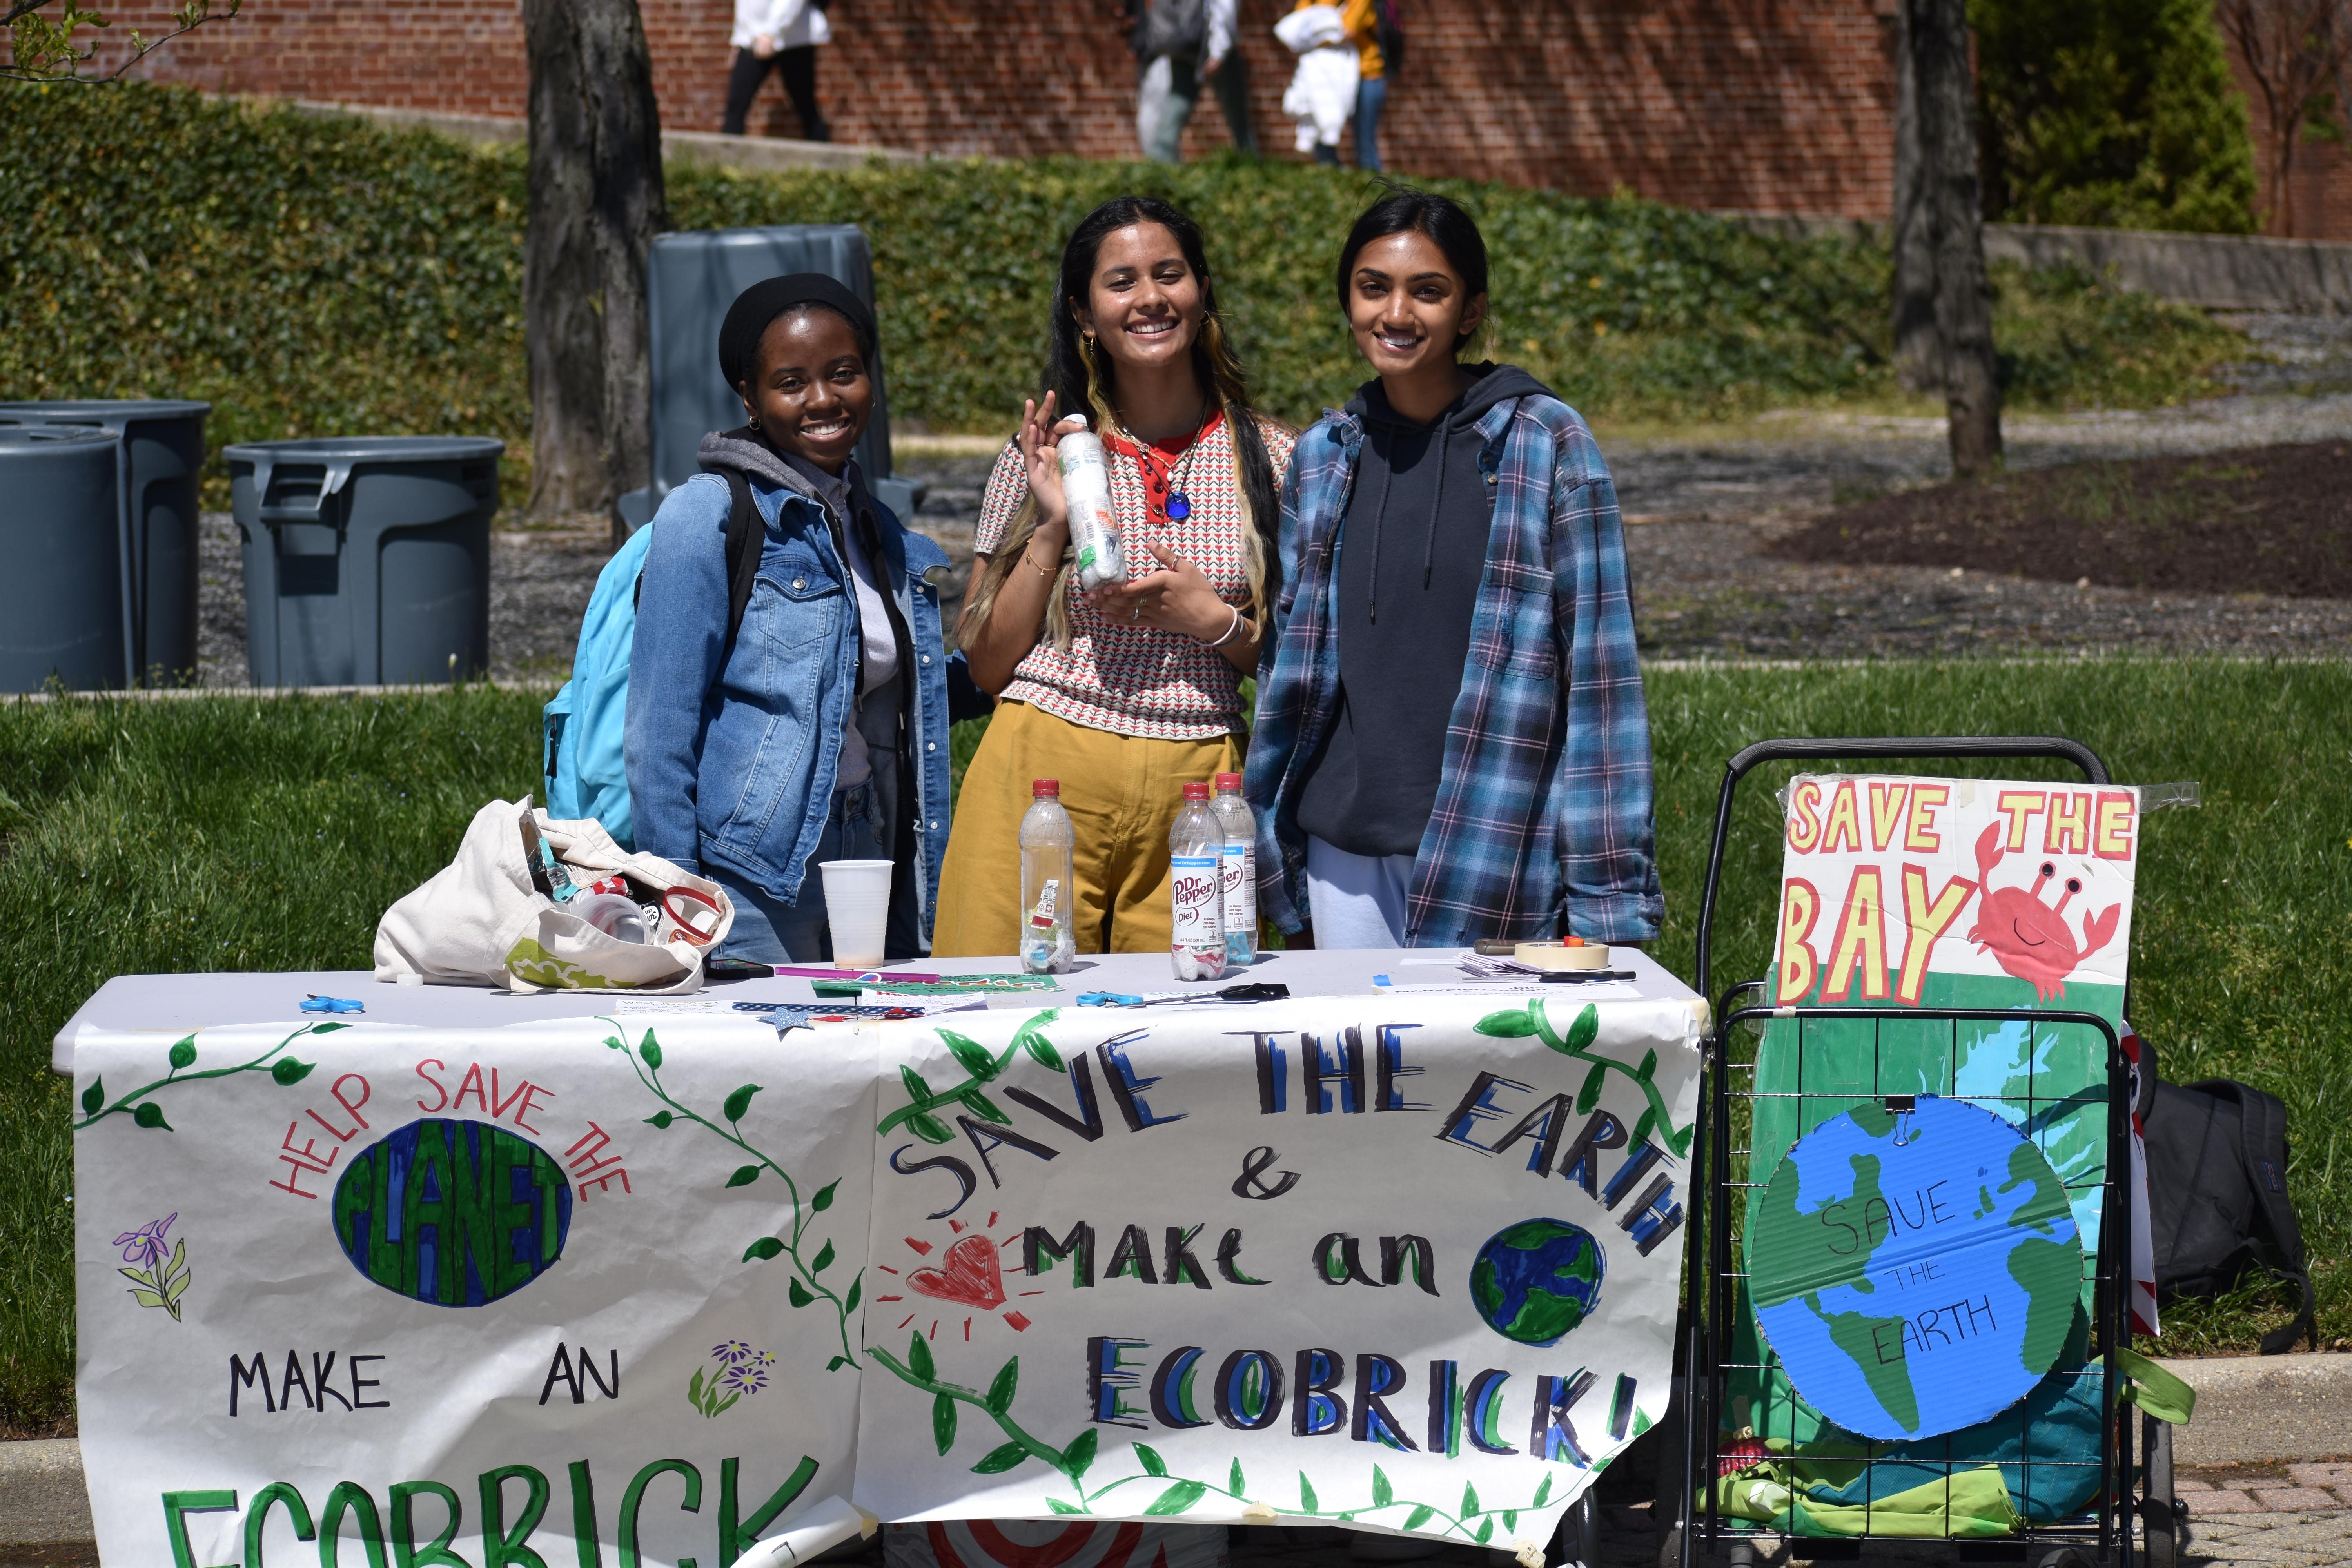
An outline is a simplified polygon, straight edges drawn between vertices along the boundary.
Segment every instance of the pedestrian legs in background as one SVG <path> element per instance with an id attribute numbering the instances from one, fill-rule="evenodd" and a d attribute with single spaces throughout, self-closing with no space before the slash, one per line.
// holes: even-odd
<path id="1" fill-rule="evenodd" d="M 1385 101 L 1387 82 L 1384 77 L 1361 79 L 1359 87 L 1353 129 L 1357 165 L 1360 170 L 1377 172 L 1383 168 L 1378 148 L 1377 133 L 1380 116 Z"/>
<path id="2" fill-rule="evenodd" d="M 1308 835 L 1307 879 L 1315 946 L 1319 950 L 1394 948 L 1405 946 L 1408 900 L 1415 862 L 1414 855 L 1367 857 L 1347 852 L 1313 835 Z"/>
<path id="3" fill-rule="evenodd" d="M 815 87 L 816 46 L 803 45 L 781 49 L 768 58 L 761 59 L 749 48 L 738 48 L 731 70 L 722 134 L 745 135 L 748 112 L 771 69 L 780 69 L 786 90 L 797 112 L 804 140 L 831 141 L 830 131 L 818 104 Z"/>
<path id="4" fill-rule="evenodd" d="M 1313 159 L 1317 163 L 1335 167 L 1342 166 L 1337 144 L 1317 142 L 1313 149 Z"/>
<path id="5" fill-rule="evenodd" d="M 724 887 L 735 910 L 735 919 L 720 952 L 724 956 L 760 963 L 829 963 L 832 960 L 831 934 L 820 864 L 832 859 L 891 859 L 890 846 L 883 837 L 875 790 L 870 784 L 835 793 L 816 848 L 810 857 L 797 900 L 790 905 L 772 897 L 730 868 L 706 861 L 702 873 Z"/>
<path id="6" fill-rule="evenodd" d="M 1237 151 L 1255 158 L 1259 151 L 1251 115 L 1246 65 L 1238 47 L 1230 51 L 1210 79 Z"/>
<path id="7" fill-rule="evenodd" d="M 1196 60 L 1190 57 L 1163 56 L 1146 63 L 1139 81 L 1137 122 L 1139 140 L 1143 154 L 1153 162 L 1180 163 L 1181 136 L 1197 103 L 1200 89 Z"/>

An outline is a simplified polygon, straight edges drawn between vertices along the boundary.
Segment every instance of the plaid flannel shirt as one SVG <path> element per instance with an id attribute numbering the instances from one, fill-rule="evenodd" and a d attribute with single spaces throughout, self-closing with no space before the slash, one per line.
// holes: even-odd
<path id="1" fill-rule="evenodd" d="M 1532 395 L 1498 402 L 1477 424 L 1494 521 L 1460 690 L 1452 713 L 1434 812 L 1419 846 L 1408 910 L 1408 946 L 1465 945 L 1478 938 L 1547 939 L 1567 932 L 1615 942 L 1654 939 L 1664 910 L 1655 860 L 1650 740 L 1615 491 L 1601 453 L 1581 418 L 1557 398 Z M 1343 524 L 1364 433 L 1355 416 L 1328 410 L 1299 440 L 1284 480 L 1281 543 L 1284 584 L 1259 668 L 1256 721 L 1246 760 L 1245 796 L 1257 816 L 1261 908 L 1286 932 L 1307 923 L 1306 838 L 1297 821 L 1297 799 L 1336 708 L 1340 667 L 1331 598 Z M 1360 693 L 1358 712 L 1377 709 L 1378 693 Z"/>

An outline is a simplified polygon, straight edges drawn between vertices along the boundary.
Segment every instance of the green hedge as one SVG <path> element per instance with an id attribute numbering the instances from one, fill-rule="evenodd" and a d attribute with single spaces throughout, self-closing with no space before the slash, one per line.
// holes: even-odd
<path id="1" fill-rule="evenodd" d="M 182 89 L 1 88 L 0 395 L 173 395 L 213 399 L 212 439 L 464 429 L 524 441 L 530 430 L 520 302 L 524 189 L 520 149 L 479 150 L 426 132 L 207 100 Z M 1202 220 L 1243 349 L 1267 407 L 1299 421 L 1344 398 L 1361 374 L 1330 296 L 1337 240 L 1376 188 L 1368 177 L 1291 164 L 1226 161 L 1177 167 L 1054 161 L 874 166 L 848 174 L 738 174 L 677 166 L 670 171 L 672 221 L 679 228 L 792 222 L 859 222 L 873 238 L 896 411 L 938 429 L 1002 430 L 1035 378 L 1060 237 L 1085 210 L 1122 189 L 1166 195 Z M 1888 399 L 1885 251 L 1867 243 L 1763 237 L 1722 219 L 1627 197 L 1598 202 L 1496 185 L 1430 181 L 1473 205 L 1495 252 L 1493 353 L 1525 364 L 1592 416 L 1622 420 L 1731 416 L 1777 405 Z M 2245 341 L 2185 311 L 2071 274 L 2006 275 L 1997 327 L 2016 392 L 2036 405 L 2147 405 L 2209 390 L 2203 371 Z"/>

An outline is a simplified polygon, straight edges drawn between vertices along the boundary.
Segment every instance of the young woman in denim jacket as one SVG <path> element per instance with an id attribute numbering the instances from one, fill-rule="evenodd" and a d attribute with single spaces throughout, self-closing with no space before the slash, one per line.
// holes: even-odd
<path id="1" fill-rule="evenodd" d="M 1378 201 L 1355 224 L 1337 268 L 1339 300 L 1359 349 L 1378 376 L 1300 437 L 1282 496 L 1282 582 L 1264 662 L 1244 789 L 1257 817 L 1261 911 L 1287 932 L 1312 926 L 1315 945 L 1339 948 L 1465 945 L 1478 938 L 1654 939 L 1663 910 L 1654 851 L 1652 760 L 1618 507 L 1607 467 L 1582 419 L 1538 382 L 1513 365 L 1458 363 L 1487 313 L 1486 249 L 1472 218 L 1446 197 L 1401 191 Z"/>
<path id="2" fill-rule="evenodd" d="M 946 567 L 944 552 L 873 499 L 850 457 L 874 410 L 875 321 L 862 300 L 831 278 L 804 273 L 758 283 L 734 301 L 719 333 L 719 368 L 744 400 L 746 426 L 707 437 L 698 455 L 704 470 L 664 500 L 640 584 L 624 748 L 639 848 L 699 872 L 728 889 L 737 914 L 724 953 L 758 963 L 825 962 L 832 954 L 819 863 L 864 858 L 894 861 L 887 951 L 893 958 L 926 953 L 948 821 L 949 778 L 945 663 L 934 569 Z M 728 468 L 744 476 L 764 530 L 756 584 L 731 646 L 725 633 L 730 595 L 724 541 L 731 507 Z"/>

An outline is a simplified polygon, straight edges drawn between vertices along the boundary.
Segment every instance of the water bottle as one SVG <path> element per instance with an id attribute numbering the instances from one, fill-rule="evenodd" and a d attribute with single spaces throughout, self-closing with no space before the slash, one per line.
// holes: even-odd
<path id="1" fill-rule="evenodd" d="M 1087 427 L 1085 415 L 1068 416 L 1079 428 L 1060 435 L 1057 448 L 1077 576 L 1082 588 L 1090 591 L 1124 581 L 1127 576 L 1119 535 L 1113 517 L 1107 464 L 1102 442 Z"/>
<path id="2" fill-rule="evenodd" d="M 1023 923 L 1018 947 L 1025 973 L 1066 973 L 1073 966 L 1075 955 L 1073 919 L 1075 898 L 1073 825 L 1058 799 L 1058 780 L 1033 780 L 1033 803 L 1020 825 Z"/>
<path id="3" fill-rule="evenodd" d="M 1257 928 L 1255 867 L 1255 818 L 1241 795 L 1243 776 L 1233 772 L 1216 774 L 1213 809 L 1222 827 L 1223 842 L 1221 857 L 1222 910 L 1228 965 L 1247 965 L 1255 962 Z"/>
<path id="4" fill-rule="evenodd" d="M 1227 963 L 1223 926 L 1221 864 L 1224 845 L 1224 830 L 1210 805 L 1211 790 L 1207 783 L 1188 783 L 1182 786 L 1184 804 L 1171 830 L 1172 926 L 1171 956 L 1175 977 L 1183 980 L 1222 978 Z"/>

